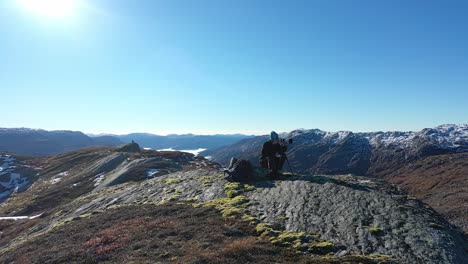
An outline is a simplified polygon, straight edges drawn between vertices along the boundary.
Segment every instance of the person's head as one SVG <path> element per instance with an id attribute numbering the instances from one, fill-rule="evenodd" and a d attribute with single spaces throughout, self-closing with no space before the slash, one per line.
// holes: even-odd
<path id="1" fill-rule="evenodd" d="M 270 140 L 273 142 L 277 142 L 279 141 L 279 137 L 277 133 L 274 131 L 273 130 L 270 134 Z"/>

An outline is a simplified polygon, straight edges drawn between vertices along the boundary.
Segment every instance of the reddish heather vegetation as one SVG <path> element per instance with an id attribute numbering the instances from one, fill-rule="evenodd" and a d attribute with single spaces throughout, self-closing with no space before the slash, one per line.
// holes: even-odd
<path id="1" fill-rule="evenodd" d="M 445 217 L 453 224 L 460 227 L 468 234 L 468 207 L 466 206 L 468 199 L 467 183 L 468 181 L 468 153 L 461 153 L 457 154 L 449 154 L 445 155 L 431 156 L 404 166 L 394 170 L 394 173 L 385 176 L 386 179 L 397 184 L 410 194 L 428 204 Z"/>
<path id="2" fill-rule="evenodd" d="M 243 222 L 225 219 L 213 208 L 195 208 L 189 205 L 168 204 L 161 206 L 148 205 L 138 206 L 129 206 L 108 210 L 100 214 L 81 217 L 71 222 L 56 228 L 49 232 L 22 244 L 17 248 L 0 256 L 0 263 L 94 263 L 98 262 L 111 263 L 218 263 L 340 263 L 375 263 L 374 261 L 356 256 L 351 256 L 340 259 L 318 259 L 303 255 L 298 255 L 293 252 L 283 248 L 273 246 L 270 242 L 257 236 L 253 227 Z"/>

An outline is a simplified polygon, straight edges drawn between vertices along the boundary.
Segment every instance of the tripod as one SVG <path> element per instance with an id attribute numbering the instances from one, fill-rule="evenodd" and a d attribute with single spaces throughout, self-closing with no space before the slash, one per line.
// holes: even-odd
<path id="1" fill-rule="evenodd" d="M 294 174 L 292 168 L 290 165 L 289 160 L 286 154 L 287 153 L 283 153 L 283 154 L 288 165 L 289 169 L 291 172 L 291 174 L 295 175 Z"/>

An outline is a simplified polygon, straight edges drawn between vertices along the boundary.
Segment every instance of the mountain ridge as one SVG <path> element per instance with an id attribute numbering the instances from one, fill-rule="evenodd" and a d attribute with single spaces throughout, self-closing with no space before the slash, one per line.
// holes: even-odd
<path id="1" fill-rule="evenodd" d="M 191 134 L 162 136 L 146 133 L 135 133 L 124 135 L 112 135 L 106 134 L 90 136 L 79 131 L 61 130 L 49 131 L 42 129 L 18 128 L 0 128 L 0 152 L 7 152 L 20 155 L 41 156 L 45 156 L 58 154 L 89 146 L 116 146 L 136 141 L 140 143 L 142 147 L 156 149 L 183 149 L 187 150 L 194 149 L 209 149 L 216 148 L 233 143 L 241 139 L 251 137 L 249 136 L 240 134 L 224 135 L 195 135 Z"/>
<path id="2" fill-rule="evenodd" d="M 20 160 L 18 164 L 23 166 L 36 164 L 35 169 L 41 176 L 25 191 L 16 193 L 0 206 L 0 216 L 41 216 L 16 220 L 0 220 L 0 261 L 12 262 L 21 256 L 27 260 L 37 259 L 43 254 L 54 260 L 83 262 L 107 259 L 116 263 L 121 250 L 127 253 L 130 261 L 137 257 L 144 262 L 149 260 L 132 247 L 143 248 L 158 258 L 166 256 L 144 245 L 168 236 L 199 237 L 198 233 L 190 235 L 186 230 L 199 230 L 196 225 L 207 225 L 203 223 L 186 222 L 187 226 L 170 229 L 156 239 L 143 237 L 141 232 L 154 232 L 159 223 L 146 224 L 159 211 L 165 211 L 168 205 L 185 204 L 189 207 L 179 206 L 177 210 L 198 215 L 207 213 L 194 208 L 215 208 L 226 221 L 242 221 L 248 224 L 256 236 L 251 237 L 248 244 L 271 243 L 274 247 L 260 254 L 270 256 L 277 255 L 283 248 L 298 251 L 304 263 L 462 263 L 467 256 L 465 250 L 467 242 L 459 230 L 447 222 L 429 207 L 406 195 L 395 186 L 374 178 L 346 175 L 286 175 L 276 180 L 267 179 L 260 171 L 249 183 L 229 182 L 224 176 L 220 165 L 188 153 L 145 150 L 126 152 L 123 148 L 107 147 L 93 147 L 70 152 L 45 159 Z M 219 242 L 191 241 L 196 244 L 189 246 L 183 254 L 174 248 L 166 249 L 173 262 L 199 255 L 208 256 Z M 51 240 L 66 247 L 70 254 L 64 255 L 55 245 L 50 248 L 39 246 Z M 75 226 L 91 226 L 93 232 L 76 232 Z M 233 240 L 239 232 L 233 230 L 216 236 L 231 236 Z M 154 228 L 139 230 L 138 225 Z M 204 262 L 216 263 L 220 260 L 212 259 Z M 108 219 L 123 219 L 114 221 L 109 225 Z M 121 240 L 117 234 L 122 234 L 126 240 Z M 127 226 L 130 230 L 122 229 L 122 225 Z M 210 223 L 219 222 L 209 218 Z M 171 221 L 179 221 L 175 216 Z"/>
<path id="3" fill-rule="evenodd" d="M 441 125 L 434 128 L 426 128 L 420 131 L 414 132 L 402 132 L 398 131 L 384 132 L 359 132 L 355 133 L 350 131 L 328 132 L 317 129 L 303 130 L 294 130 L 288 133 L 282 133 L 281 137 L 294 139 L 294 144 L 290 145 L 287 153 L 293 156 L 295 151 L 299 151 L 307 147 L 314 148 L 318 151 L 323 150 L 321 154 L 331 151 L 334 147 L 339 146 L 354 145 L 357 154 L 366 155 L 370 154 L 379 150 L 393 152 L 388 155 L 403 152 L 405 160 L 438 154 L 451 153 L 468 152 L 468 124 L 460 125 Z M 234 144 L 216 150 L 206 151 L 201 154 L 212 156 L 213 160 L 226 165 L 232 155 L 248 159 L 257 164 L 259 160 L 253 160 L 260 154 L 261 144 L 268 139 L 268 135 L 254 137 L 250 139 L 245 139 Z M 372 172 L 372 168 L 367 167 L 360 170 L 358 174 L 367 174 L 369 168 Z M 297 169 L 300 171 L 306 169 L 295 163 Z"/>

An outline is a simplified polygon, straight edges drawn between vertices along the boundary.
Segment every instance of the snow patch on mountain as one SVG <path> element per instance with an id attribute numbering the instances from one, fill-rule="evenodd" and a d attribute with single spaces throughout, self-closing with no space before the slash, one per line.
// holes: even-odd
<path id="1" fill-rule="evenodd" d="M 42 216 L 42 213 L 37 215 L 31 216 L 21 216 L 5 217 L 0 217 L 0 220 L 16 220 L 14 221 L 18 220 L 29 219 L 34 219 Z"/>
<path id="2" fill-rule="evenodd" d="M 293 131 L 292 131 L 289 133 L 284 135 L 284 137 L 293 138 L 300 137 L 305 141 L 310 141 L 316 138 L 322 138 L 328 133 L 333 133 L 331 132 L 327 132 L 317 129 L 311 129 L 307 130 L 303 129 L 298 129 Z"/>
<path id="3" fill-rule="evenodd" d="M 25 189 L 29 185 L 29 181 L 19 173 L 17 171 L 18 166 L 14 157 L 10 155 L 0 155 L 0 201 L 1 201 L 7 198 L 12 194 Z"/>
<path id="4" fill-rule="evenodd" d="M 147 172 L 147 177 L 150 178 L 152 177 L 160 171 L 157 169 L 149 169 Z"/>
<path id="5" fill-rule="evenodd" d="M 97 175 L 93 181 L 94 182 L 94 186 L 98 186 L 105 178 L 106 173 L 105 175 L 105 173 L 101 173 Z"/>
<path id="6" fill-rule="evenodd" d="M 417 132 L 389 132 L 361 133 L 364 137 L 368 139 L 370 144 L 375 147 L 380 145 L 387 146 L 393 145 L 400 148 L 410 148 L 416 143 L 417 139 L 427 140 L 437 147 L 444 149 L 454 149 L 459 148 L 459 151 L 468 151 L 468 124 L 459 125 L 447 124 L 432 128 L 427 128 Z"/>
<path id="7" fill-rule="evenodd" d="M 416 132 L 384 132 L 386 133 L 378 132 L 375 133 L 370 133 L 364 136 L 369 142 L 373 147 L 378 146 L 382 144 L 385 146 L 395 145 L 404 148 L 410 148 L 416 136 Z"/>
<path id="8" fill-rule="evenodd" d="M 337 132 L 326 132 L 323 138 L 325 140 L 330 143 L 335 144 L 341 142 L 350 135 L 353 133 L 349 131 L 339 131 Z"/>
<path id="9" fill-rule="evenodd" d="M 442 147 L 448 148 L 461 147 L 466 147 L 468 150 L 468 124 L 463 125 L 442 125 L 433 129 L 422 130 L 429 138 L 436 142 Z"/>
<path id="10" fill-rule="evenodd" d="M 49 182 L 51 184 L 55 184 L 61 181 L 63 177 L 68 176 L 69 174 L 69 172 L 67 171 L 60 173 L 53 177 Z"/>

